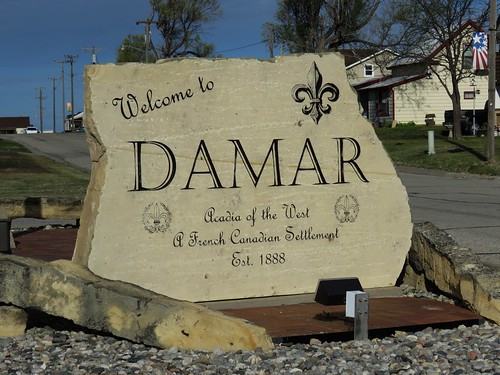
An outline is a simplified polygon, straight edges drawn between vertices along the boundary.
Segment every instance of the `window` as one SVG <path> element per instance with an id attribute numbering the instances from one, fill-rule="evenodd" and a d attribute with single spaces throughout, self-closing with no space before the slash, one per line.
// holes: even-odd
<path id="1" fill-rule="evenodd" d="M 389 106 L 391 95 L 391 91 L 389 90 L 382 90 L 384 91 L 380 91 L 377 93 L 376 110 L 376 116 L 379 117 L 387 117 L 391 115 L 390 112 Z"/>
<path id="2" fill-rule="evenodd" d="M 374 76 L 374 72 L 373 65 L 371 64 L 366 64 L 364 67 L 364 76 L 367 77 L 372 77 Z"/>
<path id="3" fill-rule="evenodd" d="M 463 59 L 463 68 L 466 69 L 471 69 L 473 68 L 472 63 L 473 63 L 472 50 L 472 45 L 470 44 L 465 46 L 462 57 Z"/>

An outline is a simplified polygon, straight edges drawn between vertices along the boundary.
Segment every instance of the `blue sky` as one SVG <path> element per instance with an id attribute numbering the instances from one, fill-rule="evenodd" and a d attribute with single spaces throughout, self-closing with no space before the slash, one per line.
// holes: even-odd
<path id="1" fill-rule="evenodd" d="M 40 129 L 39 89 L 43 87 L 43 130 L 53 130 L 53 82 L 50 78 L 59 78 L 55 83 L 55 104 L 56 132 L 62 131 L 62 99 L 61 64 L 54 62 L 65 60 L 65 55 L 78 55 L 74 63 L 74 113 L 83 110 L 83 66 L 91 64 L 91 52 L 84 52 L 84 48 L 98 47 L 97 58 L 99 63 L 115 63 L 115 51 L 127 34 L 139 34 L 144 32 L 144 25 L 136 25 L 136 21 L 148 18 L 152 14 L 148 0 L 0 0 L 0 117 L 13 116 L 29 116 L 32 124 Z M 276 7 L 276 0 L 219 0 L 223 13 L 222 17 L 207 26 L 205 40 L 214 43 L 217 51 L 224 51 L 224 57 L 245 57 L 266 58 L 270 55 L 265 43 L 256 44 L 261 40 L 262 23 L 273 20 Z M 71 101 L 70 76 L 70 65 L 65 63 L 65 102 Z"/>

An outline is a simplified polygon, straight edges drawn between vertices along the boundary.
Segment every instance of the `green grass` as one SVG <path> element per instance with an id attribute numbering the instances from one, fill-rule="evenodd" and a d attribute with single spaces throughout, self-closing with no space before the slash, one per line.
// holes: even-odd
<path id="1" fill-rule="evenodd" d="M 496 164 L 487 163 L 487 137 L 466 136 L 461 140 L 448 139 L 448 130 L 438 127 L 431 128 L 422 126 L 415 127 L 377 128 L 376 133 L 396 166 L 407 166 L 447 171 L 452 172 L 500 176 L 500 145 L 499 147 L 500 137 L 495 138 L 495 148 Z M 434 130 L 435 155 L 428 155 L 428 130 Z"/>
<path id="2" fill-rule="evenodd" d="M 84 198 L 90 178 L 90 174 L 40 155 L 35 155 L 23 146 L 17 143 L 0 139 L 0 199 L 24 199 L 30 197 L 65 198 Z"/>

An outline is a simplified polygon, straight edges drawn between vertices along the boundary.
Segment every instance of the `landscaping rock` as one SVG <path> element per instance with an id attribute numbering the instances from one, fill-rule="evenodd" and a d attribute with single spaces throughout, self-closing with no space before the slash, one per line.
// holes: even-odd
<path id="1" fill-rule="evenodd" d="M 0 337 L 14 337 L 19 336 L 24 334 L 26 329 L 28 314 L 22 309 L 12 306 L 8 306 L 0 305 Z"/>
<path id="2" fill-rule="evenodd" d="M 71 320 L 76 324 L 92 329 L 111 333 L 116 336 L 152 346 L 164 348 L 174 346 L 186 349 L 219 350 L 253 350 L 260 347 L 264 350 L 272 350 L 273 344 L 265 330 L 241 319 L 233 318 L 192 303 L 172 299 L 123 282 L 105 280 L 93 274 L 85 268 L 70 261 L 62 260 L 49 263 L 37 260 L 9 255 L 0 255 L 0 302 L 41 311 Z"/>
<path id="3" fill-rule="evenodd" d="M 403 282 L 415 286 L 421 290 L 427 290 L 429 285 L 433 286 L 443 293 L 452 296 L 461 301 L 475 312 L 500 324 L 500 275 L 498 271 L 481 263 L 477 255 L 467 248 L 461 247 L 448 235 L 429 222 L 414 225 L 412 246 L 408 255 Z"/>

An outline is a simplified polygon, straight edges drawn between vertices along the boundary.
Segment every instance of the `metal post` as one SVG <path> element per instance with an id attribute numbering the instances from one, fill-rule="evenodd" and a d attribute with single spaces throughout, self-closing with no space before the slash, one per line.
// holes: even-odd
<path id="1" fill-rule="evenodd" d="M 473 128 L 472 126 L 473 131 L 473 135 L 475 136 L 477 132 L 476 119 L 476 84 L 475 77 L 472 77 L 470 80 L 470 86 L 472 86 L 473 90 Z"/>
<path id="2" fill-rule="evenodd" d="M 355 297 L 355 306 L 354 329 L 354 340 L 364 340 L 368 339 L 368 293 L 357 293 Z"/>
<path id="3" fill-rule="evenodd" d="M 495 65 L 496 61 L 496 20 L 497 16 L 496 11 L 496 0 L 489 0 L 490 8 L 490 20 L 488 46 L 488 116 L 487 139 L 487 156 L 488 162 L 492 164 L 496 162 L 495 153 L 495 148 L 494 131 L 496 123 L 496 105 L 495 101 L 496 97 L 496 69 Z"/>

